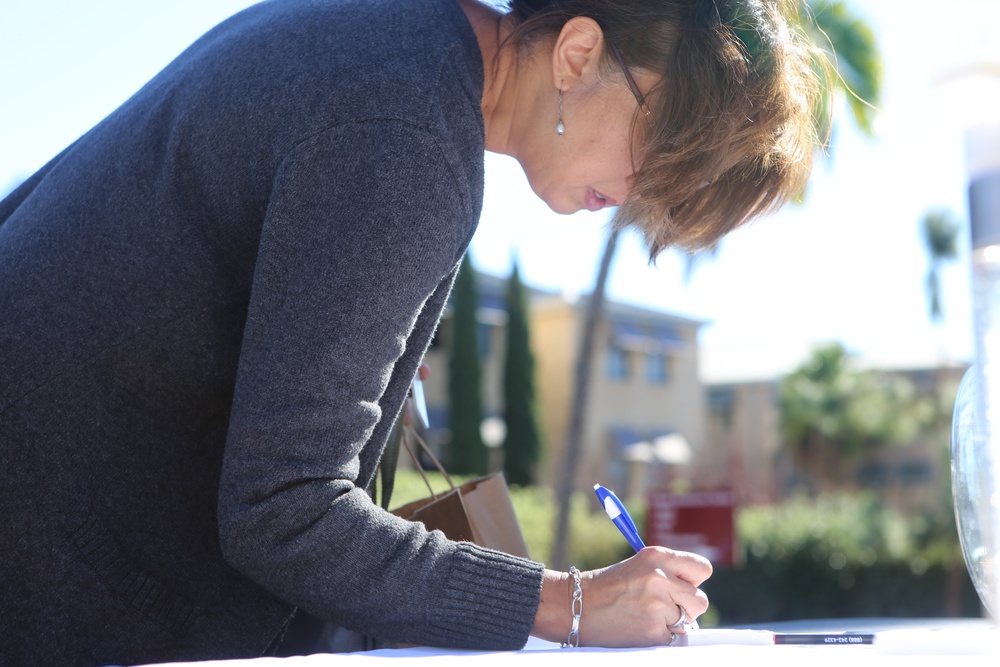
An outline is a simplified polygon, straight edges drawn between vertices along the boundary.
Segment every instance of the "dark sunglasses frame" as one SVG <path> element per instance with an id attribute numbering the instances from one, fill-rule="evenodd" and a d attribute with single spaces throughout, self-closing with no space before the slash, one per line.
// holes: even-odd
<path id="1" fill-rule="evenodd" d="M 638 104 L 640 110 L 648 123 L 652 123 L 652 115 L 644 95 L 640 91 L 619 50 L 614 44 L 611 44 L 611 49 L 625 77 L 626 81 Z"/>

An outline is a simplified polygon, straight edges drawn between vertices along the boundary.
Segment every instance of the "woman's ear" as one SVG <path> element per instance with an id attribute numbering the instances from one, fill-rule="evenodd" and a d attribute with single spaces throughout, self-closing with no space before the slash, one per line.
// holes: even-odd
<path id="1" fill-rule="evenodd" d="M 564 91 L 568 91 L 582 80 L 596 77 L 603 51 L 603 32 L 597 22 L 588 17 L 574 17 L 565 23 L 556 40 L 552 56 L 553 84 Z"/>

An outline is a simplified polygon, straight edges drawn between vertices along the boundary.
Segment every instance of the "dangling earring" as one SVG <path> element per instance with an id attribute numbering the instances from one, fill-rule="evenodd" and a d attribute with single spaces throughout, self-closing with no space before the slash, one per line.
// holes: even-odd
<path id="1" fill-rule="evenodd" d="M 563 91 L 560 85 L 558 96 L 558 122 L 556 128 L 557 136 L 564 136 L 565 128 L 563 120 Z"/>

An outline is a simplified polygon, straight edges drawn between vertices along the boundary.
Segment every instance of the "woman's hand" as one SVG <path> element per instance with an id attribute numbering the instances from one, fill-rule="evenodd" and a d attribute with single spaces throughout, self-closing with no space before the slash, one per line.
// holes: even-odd
<path id="1" fill-rule="evenodd" d="M 712 565 L 699 555 L 659 547 L 647 547 L 631 558 L 608 568 L 582 573 L 581 578 L 583 601 L 579 632 L 580 646 L 635 647 L 670 644 L 673 634 L 685 633 L 685 627 L 669 628 L 681 619 L 683 607 L 687 622 L 692 622 L 708 608 L 707 596 L 697 587 L 712 574 Z M 572 623 L 571 605 L 573 580 L 565 573 L 546 570 L 540 602 L 532 634 L 551 641 L 565 642 Z"/>
<path id="2" fill-rule="evenodd" d="M 429 365 L 425 362 L 421 362 L 421 363 L 418 369 L 418 376 L 421 381 L 425 380 L 430 377 L 431 373 L 431 369 Z"/>

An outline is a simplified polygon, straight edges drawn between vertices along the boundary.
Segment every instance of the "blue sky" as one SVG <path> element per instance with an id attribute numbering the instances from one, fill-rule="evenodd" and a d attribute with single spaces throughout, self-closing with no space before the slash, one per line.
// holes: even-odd
<path id="1" fill-rule="evenodd" d="M 843 112 L 837 122 L 833 158 L 818 163 L 805 206 L 791 206 L 725 238 L 716 256 L 699 263 L 689 284 L 683 283 L 683 259 L 670 252 L 649 268 L 638 237 L 628 234 L 618 250 L 609 287 L 611 298 L 667 311 L 705 322 L 701 334 L 703 376 L 711 380 L 771 377 L 800 363 L 814 343 L 838 340 L 869 363 L 885 366 L 930 365 L 942 358 L 967 361 L 971 355 L 963 127 L 1000 107 L 1000 82 L 976 77 L 949 80 L 950 75 L 972 62 L 1000 63 L 1000 42 L 993 33 L 1000 22 L 1000 2 L 981 0 L 928 1 L 854 0 L 855 10 L 875 28 L 884 56 L 885 88 L 876 140 L 859 137 Z M 117 106 L 204 31 L 252 2 L 245 0 L 178 0 L 168 3 L 139 0 L 36 0 L 3 4 L 0 19 L 0 190 L 33 171 Z M 505 275 L 517 255 L 523 278 L 534 286 L 573 294 L 592 288 L 608 215 L 584 213 L 566 217 L 553 214 L 532 194 L 514 161 L 498 156 L 488 156 L 485 212 L 471 251 L 479 269 Z M 930 326 L 923 286 L 928 263 L 919 232 L 920 218 L 931 208 L 947 208 L 963 225 L 961 258 L 943 271 L 946 321 L 939 331 Z"/>

